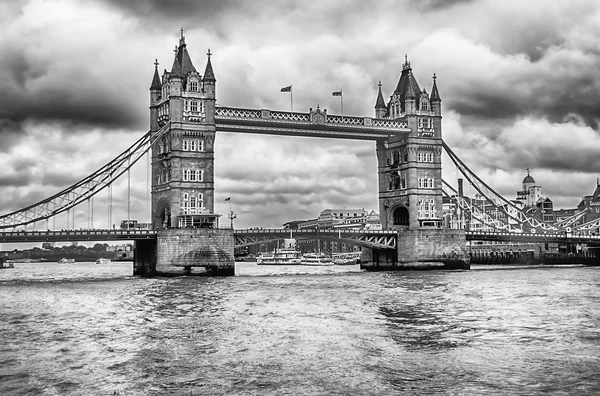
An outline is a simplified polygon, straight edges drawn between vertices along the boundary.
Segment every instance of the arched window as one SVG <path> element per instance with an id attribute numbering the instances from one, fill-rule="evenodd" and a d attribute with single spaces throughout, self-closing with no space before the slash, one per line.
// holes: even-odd
<path id="1" fill-rule="evenodd" d="M 409 225 L 409 213 L 407 208 L 403 206 L 400 206 L 395 209 L 393 213 L 393 224 L 396 225 Z"/>
<path id="2" fill-rule="evenodd" d="M 392 165 L 398 165 L 400 162 L 400 155 L 398 151 L 399 150 L 394 150 L 393 154 Z"/>

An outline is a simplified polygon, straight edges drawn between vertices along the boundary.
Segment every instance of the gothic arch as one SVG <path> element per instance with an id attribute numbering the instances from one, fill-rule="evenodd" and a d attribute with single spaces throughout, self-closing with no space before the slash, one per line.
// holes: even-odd
<path id="1" fill-rule="evenodd" d="M 407 207 L 403 205 L 398 205 L 393 208 L 391 212 L 392 216 L 392 225 L 397 226 L 408 226 L 410 218 L 409 212 Z"/>
<path id="2" fill-rule="evenodd" d="M 156 206 L 152 225 L 154 229 L 158 229 L 166 227 L 170 227 L 171 223 L 171 201 L 167 198 L 161 198 L 158 202 Z"/>

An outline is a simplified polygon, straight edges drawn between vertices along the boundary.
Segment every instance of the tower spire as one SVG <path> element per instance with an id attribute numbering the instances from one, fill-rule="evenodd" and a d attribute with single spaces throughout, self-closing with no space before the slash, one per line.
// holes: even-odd
<path id="1" fill-rule="evenodd" d="M 433 80 L 433 85 L 430 98 L 430 99 L 433 103 L 434 101 L 441 102 L 441 99 L 438 90 L 436 82 L 437 78 L 435 73 L 434 73 L 432 78 Z"/>
<path id="2" fill-rule="evenodd" d="M 211 62 L 211 58 L 212 54 L 209 48 L 207 52 L 207 57 L 208 57 L 206 66 L 203 78 L 203 81 L 208 81 L 215 82 L 216 80 L 213 70 Z"/>
<path id="3" fill-rule="evenodd" d="M 154 66 L 155 64 L 155 69 L 153 79 L 151 85 L 150 90 L 161 90 L 162 86 L 160 77 L 158 71 L 158 66 L 159 64 L 157 59 L 155 59 Z"/>
<path id="4" fill-rule="evenodd" d="M 387 109 L 384 98 L 383 99 L 382 91 L 381 87 L 382 87 L 381 81 L 379 81 L 378 86 L 378 93 L 375 106 L 375 114 L 376 118 L 384 118 Z"/>

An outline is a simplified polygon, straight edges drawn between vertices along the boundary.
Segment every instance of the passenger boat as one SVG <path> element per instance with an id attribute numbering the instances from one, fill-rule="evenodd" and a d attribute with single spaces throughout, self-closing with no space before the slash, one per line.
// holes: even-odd
<path id="1" fill-rule="evenodd" d="M 331 257 L 323 253 L 306 253 L 302 256 L 301 261 L 302 265 L 323 266 L 335 265 L 332 260 Z"/>
<path id="2" fill-rule="evenodd" d="M 100 259 L 96 260 L 95 264 L 109 264 L 111 263 L 111 259 L 103 258 L 98 258 Z"/>
<path id="3" fill-rule="evenodd" d="M 257 265 L 297 265 L 301 264 L 300 254 L 302 253 L 294 249 L 277 249 L 273 252 L 269 253 L 262 253 L 256 258 Z"/>
<path id="4" fill-rule="evenodd" d="M 59 263 L 74 263 L 75 261 L 76 260 L 72 259 L 63 258 L 59 260 Z"/>
<path id="5" fill-rule="evenodd" d="M 5 262 L 3 258 L 0 258 L 0 269 L 7 269 L 14 268 L 14 264 L 11 262 Z"/>

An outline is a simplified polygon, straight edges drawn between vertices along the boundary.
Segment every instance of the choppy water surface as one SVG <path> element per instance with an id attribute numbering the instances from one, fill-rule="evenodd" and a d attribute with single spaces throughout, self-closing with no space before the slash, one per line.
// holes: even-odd
<path id="1" fill-rule="evenodd" d="M 14 270 L 0 270 L 0 394 L 5 395 L 196 395 L 382 395 L 386 394 L 517 395 L 590 395 L 600 393 L 600 268 L 475 269 L 469 272 L 362 272 L 356 267 L 260 267 L 252 263 L 238 263 L 238 276 L 230 278 L 203 278 L 191 277 L 146 279 L 131 277 L 131 263 L 114 263 L 109 265 L 55 264 L 17 264 Z"/>

